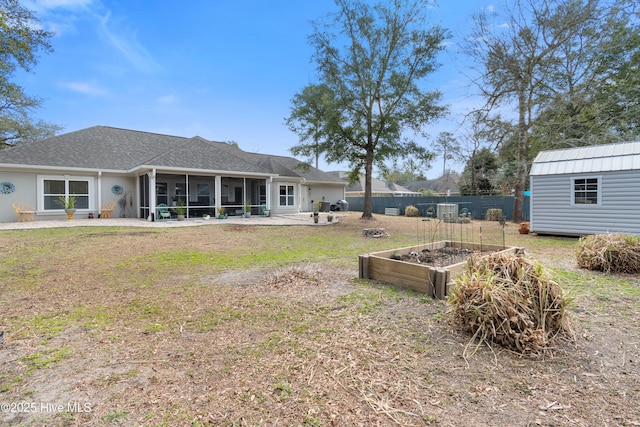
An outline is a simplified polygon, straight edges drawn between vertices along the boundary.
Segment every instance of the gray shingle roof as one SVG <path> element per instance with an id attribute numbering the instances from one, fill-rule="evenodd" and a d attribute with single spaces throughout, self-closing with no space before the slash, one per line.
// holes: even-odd
<path id="1" fill-rule="evenodd" d="M 449 191 L 454 192 L 459 192 L 459 175 L 452 173 L 446 173 L 446 174 L 438 178 L 430 180 L 424 180 L 409 182 L 404 186 L 411 191 L 418 192 L 422 189 L 427 190 L 432 190 L 442 194 Z"/>
<path id="2" fill-rule="evenodd" d="M 241 172 L 250 173 L 264 173 L 264 171 L 256 165 L 246 161 L 240 157 L 229 152 L 226 148 L 228 144 L 220 142 L 213 142 L 205 140 L 199 137 L 194 137 L 180 142 L 167 151 L 163 152 L 156 156 L 146 161 L 146 165 L 175 168 Z"/>
<path id="3" fill-rule="evenodd" d="M 209 141 L 199 137 L 188 138 L 101 126 L 89 128 L 5 149 L 0 151 L 0 164 L 49 167 L 109 170 L 128 172 L 140 166 L 175 168 L 209 171 L 246 173 L 283 176 L 304 178 L 308 181 L 315 181 L 340 183 L 343 181 L 315 168 L 304 170 L 297 167 L 303 163 L 294 158 L 246 152 L 233 145 L 222 142 Z"/>
<path id="4" fill-rule="evenodd" d="M 96 169 L 128 170 L 139 164 L 143 164 L 155 153 L 164 152 L 169 150 L 185 138 L 99 126 L 93 127 L 21 145 L 0 151 L 0 163 L 42 166 L 69 167 Z"/>

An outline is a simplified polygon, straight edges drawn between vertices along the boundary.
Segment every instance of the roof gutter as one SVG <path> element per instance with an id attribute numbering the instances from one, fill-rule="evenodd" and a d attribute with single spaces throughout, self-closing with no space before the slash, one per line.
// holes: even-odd
<path id="1" fill-rule="evenodd" d="M 4 169 L 25 170 L 30 170 L 35 169 L 39 170 L 58 171 L 89 172 L 97 173 L 104 172 L 118 174 L 126 174 L 131 173 L 125 170 L 116 170 L 97 168 L 82 168 L 62 166 L 44 166 L 40 165 L 6 164 L 0 163 L 0 168 Z"/>
<path id="2" fill-rule="evenodd" d="M 337 185 L 341 185 L 346 187 L 349 184 L 345 181 L 338 182 L 336 181 L 312 181 L 310 180 L 305 182 L 308 184 L 318 184 Z"/>
<path id="3" fill-rule="evenodd" d="M 148 165 L 140 165 L 126 171 L 129 173 L 137 173 L 150 170 L 154 170 L 158 173 L 168 172 L 179 173 L 190 173 L 188 174 L 204 173 L 216 175 L 234 175 L 248 177 L 269 178 L 275 176 L 271 174 L 248 172 L 244 172 L 223 170 L 199 169 L 190 168 L 168 167 L 163 167 Z"/>

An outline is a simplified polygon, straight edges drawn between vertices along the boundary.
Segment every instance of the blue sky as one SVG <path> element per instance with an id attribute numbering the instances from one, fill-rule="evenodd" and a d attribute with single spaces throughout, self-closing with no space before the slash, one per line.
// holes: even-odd
<path id="1" fill-rule="evenodd" d="M 36 112 L 36 117 L 61 125 L 65 132 L 101 125 L 188 137 L 197 135 L 213 141 L 236 141 L 244 151 L 290 156 L 289 148 L 299 142 L 298 138 L 283 124 L 290 111 L 290 99 L 305 86 L 314 82 L 315 66 L 307 37 L 313 30 L 310 22 L 336 9 L 333 0 L 191 0 L 183 2 L 164 0 L 21 0 L 24 5 L 34 10 L 46 29 L 55 32 L 52 53 L 43 55 L 32 73 L 17 75 L 18 81 L 29 95 L 44 98 L 43 107 Z M 426 84 L 427 89 L 437 89 L 444 93 L 443 103 L 451 105 L 452 117 L 429 127 L 433 137 L 443 130 L 453 131 L 457 119 L 473 101 L 463 76 L 463 59 L 458 55 L 455 43 L 471 24 L 471 15 L 491 3 L 484 0 L 443 1 L 432 10 L 432 20 L 451 30 L 455 35 L 439 58 L 443 66 Z M 436 178 L 442 171 L 442 162 L 437 160 L 427 174 L 429 178 Z M 344 169 L 344 165 L 320 163 L 322 170 Z M 428 145 L 427 139 L 418 138 L 419 142 Z"/>

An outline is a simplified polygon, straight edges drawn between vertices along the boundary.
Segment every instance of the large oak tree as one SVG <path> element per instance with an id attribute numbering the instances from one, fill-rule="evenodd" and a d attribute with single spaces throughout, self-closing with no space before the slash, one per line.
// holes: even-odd
<path id="1" fill-rule="evenodd" d="M 39 107 L 42 101 L 38 98 L 29 96 L 25 93 L 22 87 L 12 81 L 15 72 L 19 69 L 30 72 L 37 63 L 38 53 L 43 52 L 49 52 L 51 48 L 49 41 L 53 34 L 42 29 L 39 21 L 32 12 L 24 7 L 16 0 L 0 0 L 0 149 L 22 142 L 43 138 L 54 135 L 60 129 L 57 125 L 45 122 L 32 117 L 33 111 Z"/>
<path id="2" fill-rule="evenodd" d="M 426 13 L 432 2 L 424 0 L 397 0 L 383 1 L 372 5 L 366 2 L 353 0 L 336 0 L 338 11 L 327 19 L 314 23 L 314 30 L 309 39 L 315 51 L 314 57 L 318 67 L 318 83 L 310 87 L 322 87 L 322 102 L 307 96 L 311 91 L 308 87 L 295 96 L 290 115 L 286 120 L 289 127 L 301 137 L 301 142 L 290 149 L 293 154 L 312 157 L 321 152 L 328 162 L 347 162 L 350 167 L 350 177 L 353 181 L 364 169 L 365 191 L 363 218 L 372 218 L 371 183 L 373 166 L 386 160 L 411 156 L 416 159 L 429 160 L 433 154 L 407 136 L 408 131 L 419 134 L 427 123 L 442 116 L 446 109 L 438 104 L 440 92 L 426 90 L 426 78 L 439 67 L 435 57 L 443 48 L 443 42 L 448 36 L 447 31 L 436 25 L 428 27 Z"/>
<path id="3" fill-rule="evenodd" d="M 477 83 L 487 101 L 486 108 L 507 110 L 512 108 L 515 115 L 517 172 L 515 190 L 513 222 L 520 222 L 523 217 L 523 195 L 527 185 L 528 169 L 531 152 L 531 131 L 542 110 L 557 94 L 557 77 L 567 70 L 566 64 L 573 59 L 577 47 L 600 17 L 598 0 L 515 0 L 508 3 L 500 15 L 491 17 L 487 12 L 475 15 L 475 27 L 466 50 L 481 67 Z"/>

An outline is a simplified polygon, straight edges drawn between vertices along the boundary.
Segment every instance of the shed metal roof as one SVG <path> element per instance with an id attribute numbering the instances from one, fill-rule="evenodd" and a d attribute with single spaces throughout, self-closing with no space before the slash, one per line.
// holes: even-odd
<path id="1" fill-rule="evenodd" d="M 530 176 L 588 173 L 629 170 L 640 170 L 640 141 L 565 149 L 539 152 L 533 163 L 530 172 Z"/>

